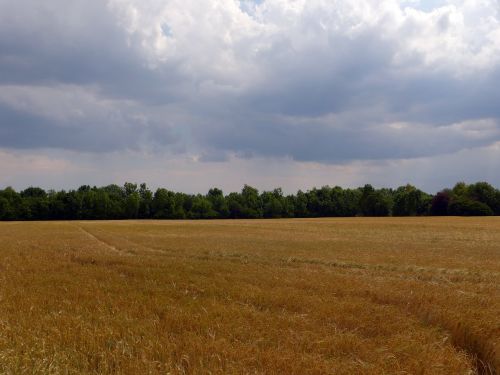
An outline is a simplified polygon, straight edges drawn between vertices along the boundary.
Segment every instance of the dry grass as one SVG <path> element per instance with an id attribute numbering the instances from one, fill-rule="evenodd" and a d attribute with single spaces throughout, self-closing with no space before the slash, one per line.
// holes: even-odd
<path id="1" fill-rule="evenodd" d="M 159 373 L 244 374 L 457 374 L 494 373 L 500 369 L 500 219 L 406 218 L 402 219 L 344 219 L 268 221 L 0 223 L 0 374 L 155 374 Z"/>

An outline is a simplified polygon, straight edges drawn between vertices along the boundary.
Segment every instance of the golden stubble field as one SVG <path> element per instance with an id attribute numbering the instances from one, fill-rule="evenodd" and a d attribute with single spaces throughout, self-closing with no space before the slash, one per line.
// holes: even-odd
<path id="1" fill-rule="evenodd" d="M 492 374 L 500 368 L 500 218 L 377 218 L 304 220 L 165 222 L 154 221 L 100 222 L 0 223 L 0 373 L 5 374 L 474 374 Z"/>

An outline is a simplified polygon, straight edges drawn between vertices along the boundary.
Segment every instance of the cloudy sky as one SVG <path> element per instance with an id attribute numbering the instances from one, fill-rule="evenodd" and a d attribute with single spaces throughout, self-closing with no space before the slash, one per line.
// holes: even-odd
<path id="1" fill-rule="evenodd" d="M 279 186 L 288 192 L 324 185 L 358 186 L 368 182 L 380 187 L 412 183 L 432 193 L 461 180 L 469 182 L 486 180 L 500 187 L 500 0 L 491 0 L 151 0 L 0 0 L 0 188 L 10 185 L 20 189 L 33 185 L 56 189 L 133 181 L 188 192 L 204 192 L 213 185 L 228 191 L 239 190 L 245 182 L 264 190 Z"/>

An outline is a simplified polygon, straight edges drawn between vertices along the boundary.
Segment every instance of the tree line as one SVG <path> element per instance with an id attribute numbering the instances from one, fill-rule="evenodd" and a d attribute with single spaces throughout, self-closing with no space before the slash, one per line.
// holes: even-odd
<path id="1" fill-rule="evenodd" d="M 448 215 L 465 216 L 483 216 L 500 215 L 500 191 L 484 181 L 473 184 L 458 183 L 451 189 L 445 189 L 432 196 L 411 185 L 402 186 L 395 189 L 376 189 L 370 185 L 352 189 L 326 186 L 304 192 L 299 190 L 296 194 L 285 195 L 281 188 L 260 192 L 255 188 L 246 184 L 240 192 L 233 192 L 226 195 L 218 188 L 211 188 L 207 194 L 187 194 L 160 188 L 153 192 L 144 183 L 139 185 L 127 182 L 123 186 L 113 185 L 102 187 L 82 186 L 76 190 L 64 191 L 44 190 L 38 187 L 31 187 L 19 192 L 10 187 L 0 190 L 0 221 L 23 220 L 96 220 L 147 219 L 236 219 L 342 217 L 367 216 L 444 216 Z"/>

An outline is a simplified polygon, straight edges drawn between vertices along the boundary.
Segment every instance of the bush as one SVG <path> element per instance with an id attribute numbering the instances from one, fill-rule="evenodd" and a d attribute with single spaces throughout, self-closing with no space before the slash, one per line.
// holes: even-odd
<path id="1" fill-rule="evenodd" d="M 430 211 L 431 215 L 438 216 L 445 216 L 449 214 L 448 209 L 449 204 L 450 200 L 450 196 L 448 191 L 444 191 L 437 193 L 432 200 L 431 205 Z"/>
<path id="2" fill-rule="evenodd" d="M 449 214 L 459 216 L 492 216 L 494 213 L 490 207 L 484 203 L 465 198 L 460 197 L 452 199 L 450 203 L 448 208 Z"/>

